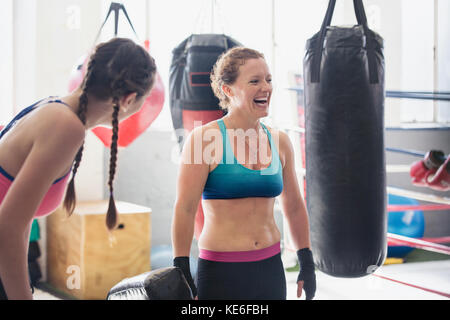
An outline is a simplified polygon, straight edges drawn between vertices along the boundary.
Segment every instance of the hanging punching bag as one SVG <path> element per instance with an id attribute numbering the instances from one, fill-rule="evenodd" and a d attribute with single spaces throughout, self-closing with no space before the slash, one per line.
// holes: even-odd
<path id="1" fill-rule="evenodd" d="M 182 128 L 189 133 L 194 127 L 194 121 L 201 121 L 203 125 L 211 121 L 221 118 L 225 114 L 219 105 L 219 101 L 215 96 L 212 90 L 210 82 L 210 74 L 215 63 L 220 55 L 224 52 L 233 47 L 241 45 L 240 43 L 228 36 L 221 34 L 193 34 L 178 45 L 173 51 L 173 56 L 170 71 L 169 87 L 170 105 L 173 125 L 177 135 L 178 141 L 182 147 L 184 137 Z"/>
<path id="2" fill-rule="evenodd" d="M 165 88 L 161 76 L 157 70 L 155 77 L 154 85 L 149 95 L 144 102 L 140 110 L 126 119 L 119 123 L 118 147 L 127 147 L 146 131 L 161 113 L 165 99 Z M 77 89 L 81 84 L 87 71 L 88 55 L 81 56 L 73 68 L 70 75 L 68 87 L 68 91 L 72 92 Z M 108 149 L 111 145 L 112 137 L 112 129 L 103 126 L 99 126 L 92 129 L 92 131 L 102 142 Z M 148 47 L 144 48 L 149 51 Z"/>
<path id="3" fill-rule="evenodd" d="M 362 0 L 353 0 L 358 25 L 351 27 L 330 26 L 335 0 L 330 1 L 320 32 L 307 41 L 304 63 L 305 86 L 306 140 L 306 199 L 310 222 L 311 234 L 311 243 L 316 265 L 321 271 L 336 277 L 359 277 L 374 272 L 383 262 L 386 256 L 387 244 L 386 185 L 384 146 L 384 71 L 383 40 L 379 35 L 368 28 Z"/>
<path id="4" fill-rule="evenodd" d="M 161 76 L 156 72 L 154 85 L 149 95 L 143 104 L 140 110 L 119 123 L 118 147 L 127 147 L 147 130 L 153 122 L 159 115 L 163 108 L 165 96 L 165 88 Z M 129 17 L 124 5 L 121 3 L 112 2 L 105 19 L 98 32 L 94 44 L 98 41 L 102 31 L 111 14 L 114 13 L 114 37 L 117 37 L 118 31 L 120 12 L 122 11 L 137 40 L 139 38 Z M 87 71 L 88 55 L 81 57 L 72 71 L 69 82 L 69 92 L 76 90 L 82 82 Z M 112 139 L 112 129 L 103 126 L 99 126 L 92 129 L 92 131 L 102 142 L 106 147 L 110 147 Z M 150 53 L 150 43 L 148 39 L 144 42 L 144 48 Z"/>
<path id="5" fill-rule="evenodd" d="M 178 45 L 173 51 L 173 56 L 170 69 L 169 90 L 172 121 L 180 148 L 182 148 L 185 139 L 194 126 L 199 126 L 218 119 L 224 116 L 224 112 L 219 105 L 219 101 L 215 96 L 212 90 L 210 80 L 210 74 L 218 58 L 222 53 L 235 46 L 241 46 L 241 44 L 232 38 L 222 34 L 193 34 Z M 195 236 L 197 240 L 203 227 L 203 213 L 201 204 L 200 202 L 196 216 L 195 231 Z"/>

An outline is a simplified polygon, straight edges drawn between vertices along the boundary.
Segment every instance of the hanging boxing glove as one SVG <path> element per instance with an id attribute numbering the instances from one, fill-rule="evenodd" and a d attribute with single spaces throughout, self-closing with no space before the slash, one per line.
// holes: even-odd
<path id="1" fill-rule="evenodd" d="M 445 161 L 445 156 L 443 152 L 439 150 L 430 150 L 425 156 L 422 160 L 415 162 L 411 165 L 410 172 L 411 180 L 414 186 L 427 186 L 427 181 L 428 177 L 436 172 L 441 164 Z"/>
<path id="2" fill-rule="evenodd" d="M 449 156 L 444 163 L 443 163 L 432 177 L 430 175 L 428 179 L 427 180 L 427 186 L 435 190 L 442 191 L 446 191 L 450 190 L 450 156 Z"/>

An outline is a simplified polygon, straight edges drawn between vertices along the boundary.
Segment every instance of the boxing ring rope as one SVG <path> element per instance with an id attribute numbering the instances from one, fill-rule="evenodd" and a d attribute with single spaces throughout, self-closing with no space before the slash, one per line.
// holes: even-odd
<path id="1" fill-rule="evenodd" d="M 388 98 L 399 98 L 412 99 L 427 100 L 450 101 L 450 92 L 442 91 L 436 91 L 432 92 L 424 91 L 403 91 L 387 90 L 384 95 Z M 303 93 L 305 89 L 298 87 L 291 87 L 286 89 L 288 90 Z"/>
<path id="2" fill-rule="evenodd" d="M 387 190 L 387 192 L 391 194 L 396 195 L 408 197 L 414 199 L 428 202 L 432 202 L 442 204 L 450 205 L 450 198 L 433 195 L 424 193 L 407 190 L 394 187 L 389 187 L 388 185 Z"/>
<path id="3" fill-rule="evenodd" d="M 387 163 L 386 168 L 386 172 L 389 173 L 409 173 L 411 168 L 410 169 L 410 165 L 388 165 Z M 304 176 L 305 174 L 305 169 L 301 167 L 296 167 L 296 169 L 300 174 Z"/>
<path id="4" fill-rule="evenodd" d="M 388 205 L 387 207 L 387 211 L 390 212 L 395 212 L 413 210 L 434 211 L 444 210 L 448 210 L 450 209 L 450 205 L 440 204 L 436 205 Z"/>
<path id="5" fill-rule="evenodd" d="M 443 296 L 449 298 L 450 298 L 450 293 L 447 293 L 431 289 L 416 285 L 401 281 L 387 277 L 382 275 L 376 274 L 375 273 L 371 275 L 382 279 L 387 280 L 404 285 L 418 289 L 428 292 Z"/>
<path id="6" fill-rule="evenodd" d="M 389 246 L 406 246 L 414 248 L 442 254 L 446 255 L 450 255 L 450 247 L 440 243 L 450 243 L 450 237 L 426 238 L 420 238 L 422 239 L 408 237 L 395 234 L 391 233 L 387 233 L 387 238 Z M 287 246 L 283 248 L 289 251 L 296 252 L 294 248 Z"/>
<path id="7" fill-rule="evenodd" d="M 425 156 L 425 153 L 413 150 L 409 150 L 394 148 L 390 148 L 386 147 L 385 149 L 386 151 L 400 153 L 405 154 L 422 158 Z"/>
<path id="8" fill-rule="evenodd" d="M 436 243 L 419 239 L 407 237 L 396 234 L 391 233 L 387 233 L 387 238 L 389 242 L 396 246 L 400 245 L 404 245 L 415 248 L 443 254 L 450 255 L 450 247 Z"/>
<path id="9" fill-rule="evenodd" d="M 433 100 L 446 101 L 450 101 L 450 92 L 430 92 L 420 91 L 416 92 L 412 91 L 386 91 L 386 97 L 393 98 L 417 99 L 424 100 Z"/>

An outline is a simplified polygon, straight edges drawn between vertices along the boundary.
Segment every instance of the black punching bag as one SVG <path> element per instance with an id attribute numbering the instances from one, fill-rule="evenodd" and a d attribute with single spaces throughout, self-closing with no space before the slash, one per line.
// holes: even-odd
<path id="1" fill-rule="evenodd" d="M 169 88 L 170 96 L 170 106 L 173 124 L 179 144 L 183 145 L 185 134 L 191 131 L 197 125 L 204 125 L 209 122 L 220 118 L 224 116 L 224 112 L 219 105 L 219 101 L 215 96 L 211 87 L 210 74 L 219 56 L 231 48 L 237 46 L 242 46 L 239 42 L 228 36 L 223 34 L 193 34 L 178 45 L 173 51 L 173 55 L 170 70 Z"/>
<path id="2" fill-rule="evenodd" d="M 353 0 L 358 24 L 352 27 L 330 26 L 335 0 L 330 1 L 320 32 L 307 41 L 304 63 L 305 89 L 306 137 L 306 200 L 310 221 L 312 250 L 314 254 L 316 266 L 323 272 L 336 277 L 359 277 L 372 273 L 385 261 L 387 245 L 386 183 L 384 147 L 384 73 L 383 40 L 379 35 L 368 28 L 362 0 Z"/>

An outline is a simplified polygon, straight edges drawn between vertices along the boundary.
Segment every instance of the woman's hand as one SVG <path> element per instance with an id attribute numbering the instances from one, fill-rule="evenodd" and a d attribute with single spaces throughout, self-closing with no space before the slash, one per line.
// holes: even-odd
<path id="1" fill-rule="evenodd" d="M 302 294 L 302 289 L 304 289 L 306 296 L 306 300 L 311 300 L 314 298 L 316 290 L 316 283 L 315 268 L 312 253 L 309 248 L 304 248 L 297 251 L 297 255 L 299 260 L 300 267 L 300 271 L 297 280 L 298 287 L 297 288 L 297 297 L 300 298 Z"/>

